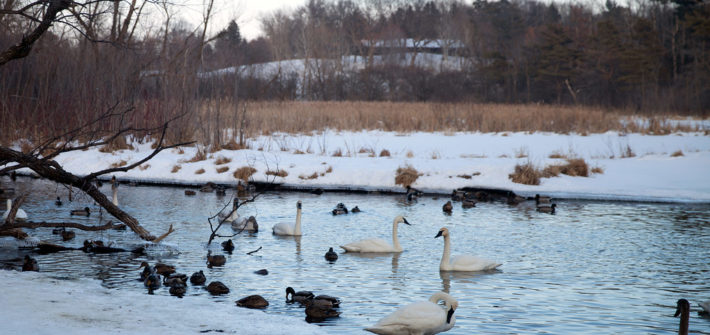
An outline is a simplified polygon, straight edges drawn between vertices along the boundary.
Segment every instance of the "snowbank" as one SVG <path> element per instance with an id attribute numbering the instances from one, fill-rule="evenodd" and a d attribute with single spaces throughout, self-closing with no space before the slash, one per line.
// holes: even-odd
<path id="1" fill-rule="evenodd" d="M 166 150 L 139 168 L 115 175 L 120 179 L 144 182 L 193 185 L 209 182 L 237 184 L 233 172 L 240 167 L 251 166 L 258 170 L 252 177 L 256 181 L 272 181 L 293 188 L 314 188 L 377 191 L 403 191 L 402 186 L 394 184 L 396 168 L 411 164 L 421 175 L 413 186 L 432 193 L 448 194 L 456 187 L 481 187 L 511 190 L 522 195 L 546 194 L 561 198 L 656 201 L 710 202 L 710 137 L 700 133 L 681 133 L 659 136 L 611 132 L 590 135 L 539 133 L 399 133 L 376 131 L 348 132 L 326 131 L 307 135 L 278 134 L 250 139 L 248 150 L 222 150 L 209 155 L 207 161 L 187 162 L 196 154 L 196 147 Z M 565 162 L 565 158 L 550 158 L 550 155 L 584 159 L 590 167 L 602 168 L 603 172 L 584 177 L 564 176 L 544 179 L 536 186 L 513 183 L 508 176 L 518 164 L 530 162 L 540 168 Z M 67 170 L 79 174 L 87 174 L 123 160 L 130 163 L 150 153 L 150 143 L 134 144 L 135 149 L 103 154 L 96 149 L 61 154 L 56 160 Z M 268 176 L 266 171 L 284 170 L 289 174 L 284 177 Z M 228 164 L 215 165 L 220 156 L 231 160 Z M 228 167 L 227 172 L 219 173 L 217 167 Z M 379 157 L 383 150 L 389 151 L 390 156 Z M 175 165 L 181 167 L 173 173 Z M 318 178 L 306 179 L 315 174 Z"/>
<path id="2" fill-rule="evenodd" d="M 0 329 L 6 334 L 171 334 L 198 333 L 202 332 L 244 334 L 326 334 L 317 326 L 308 324 L 303 320 L 291 317 L 267 314 L 263 312 L 239 308 L 232 302 L 216 302 L 205 296 L 187 296 L 181 299 L 170 296 L 148 295 L 144 292 L 134 292 L 129 290 L 107 289 L 101 286 L 98 281 L 86 279 L 75 281 L 53 279 L 49 274 L 33 272 L 0 271 L 0 280 L 7 289 L 0 290 L 0 300 L 4 304 L 0 314 Z"/>

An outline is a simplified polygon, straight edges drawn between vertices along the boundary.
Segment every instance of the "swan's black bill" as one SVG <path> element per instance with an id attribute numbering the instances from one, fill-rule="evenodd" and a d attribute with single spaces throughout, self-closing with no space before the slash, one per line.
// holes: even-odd
<path id="1" fill-rule="evenodd" d="M 453 307 L 451 307 L 448 312 L 447 315 L 447 324 L 449 324 L 453 315 L 455 311 Z"/>
<path id="2" fill-rule="evenodd" d="M 405 219 L 407 218 L 403 218 L 403 223 L 407 224 L 408 225 L 412 225 Z"/>
<path id="3" fill-rule="evenodd" d="M 442 232 L 441 229 L 435 237 L 436 238 L 440 237 L 441 235 L 442 237 Z"/>

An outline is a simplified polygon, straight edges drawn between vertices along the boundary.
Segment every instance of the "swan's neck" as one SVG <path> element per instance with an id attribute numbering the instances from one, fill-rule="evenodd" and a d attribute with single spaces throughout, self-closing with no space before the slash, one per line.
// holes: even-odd
<path id="1" fill-rule="evenodd" d="M 683 309 L 680 318 L 680 323 L 678 333 L 680 335 L 688 335 L 689 325 L 689 310 L 685 309 Z"/>
<path id="2" fill-rule="evenodd" d="M 12 207 L 12 203 L 11 199 L 7 199 L 6 202 L 7 209 L 8 213 L 10 211 Z"/>
<path id="3" fill-rule="evenodd" d="M 402 251 L 402 248 L 399 242 L 398 235 L 398 223 L 396 218 L 395 221 L 393 223 L 393 233 L 392 231 L 393 246 L 396 251 Z"/>
<path id="4" fill-rule="evenodd" d="M 114 184 L 112 187 L 113 194 L 112 195 L 112 203 L 116 206 L 118 206 L 117 189 L 117 188 Z"/>
<path id="5" fill-rule="evenodd" d="M 449 236 L 444 236 L 444 249 L 440 265 L 440 270 L 450 270 L 451 267 L 450 262 L 450 240 Z"/>
<path id="6" fill-rule="evenodd" d="M 294 233 L 297 235 L 301 235 L 301 214 L 302 210 L 301 208 L 297 208 L 297 213 L 295 226 Z"/>

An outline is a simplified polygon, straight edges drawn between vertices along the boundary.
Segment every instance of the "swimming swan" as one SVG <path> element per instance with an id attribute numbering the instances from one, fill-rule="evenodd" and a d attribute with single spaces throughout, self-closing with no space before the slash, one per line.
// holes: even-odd
<path id="1" fill-rule="evenodd" d="M 687 335 L 689 328 L 689 320 L 690 306 L 689 302 L 685 299 L 679 299 L 677 302 L 677 308 L 674 317 L 679 317 L 680 315 L 680 320 L 678 334 L 681 335 Z"/>
<path id="2" fill-rule="evenodd" d="M 231 222 L 231 226 L 233 230 L 241 231 L 241 230 L 258 232 L 259 227 L 256 220 L 254 216 L 250 216 L 249 218 L 236 219 Z"/>
<path id="3" fill-rule="evenodd" d="M 23 209 L 19 208 L 18 207 L 15 217 L 16 220 L 27 220 L 28 217 L 26 213 Z M 7 209 L 4 213 L 3 217 L 3 221 L 7 219 L 12 208 L 12 200 L 7 198 L 6 203 Z"/>
<path id="4" fill-rule="evenodd" d="M 442 236 L 444 237 L 444 249 L 440 265 L 440 271 L 480 271 L 493 270 L 500 266 L 501 264 L 481 258 L 470 255 L 457 255 L 450 260 L 450 235 L 447 228 L 441 228 L 435 238 Z"/>
<path id="5" fill-rule="evenodd" d="M 385 335 L 394 334 L 435 334 L 450 330 L 455 324 L 455 318 L 454 313 L 458 306 L 458 301 L 447 293 L 441 292 L 437 292 L 430 297 L 428 301 L 415 302 L 399 309 L 379 321 L 374 326 L 364 329 L 373 333 Z M 446 303 L 444 309 L 437 303 L 442 300 Z"/>
<path id="6" fill-rule="evenodd" d="M 401 223 L 410 224 L 403 216 L 398 216 L 393 220 L 392 240 L 393 244 L 390 244 L 386 241 L 380 238 L 366 239 L 340 246 L 347 252 L 373 253 L 392 252 L 402 252 L 403 250 L 399 242 L 397 234 L 398 224 Z"/>
<path id="7" fill-rule="evenodd" d="M 709 316 L 710 314 L 710 300 L 703 302 L 697 304 L 704 310 L 698 313 L 705 316 Z"/>
<path id="8" fill-rule="evenodd" d="M 115 177 L 116 176 L 112 176 L 111 184 L 112 192 L 112 201 L 113 205 L 118 206 L 118 199 L 117 195 L 118 183 Z"/>
<path id="9" fill-rule="evenodd" d="M 301 220 L 302 202 L 299 200 L 297 203 L 297 213 L 296 220 L 295 224 L 283 223 L 276 224 L 272 229 L 273 230 L 273 234 L 277 235 L 298 236 L 302 236 L 301 227 Z"/>

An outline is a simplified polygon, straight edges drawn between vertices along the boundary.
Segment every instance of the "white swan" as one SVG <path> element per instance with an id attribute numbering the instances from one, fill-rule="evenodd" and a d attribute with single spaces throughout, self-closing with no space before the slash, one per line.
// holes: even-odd
<path id="1" fill-rule="evenodd" d="M 277 235 L 298 236 L 302 236 L 301 227 L 301 220 L 302 202 L 299 200 L 297 203 L 297 213 L 296 220 L 295 224 L 283 223 L 276 224 L 272 229 L 273 230 L 273 234 Z"/>
<path id="2" fill-rule="evenodd" d="M 404 250 L 401 246 L 397 235 L 398 225 L 400 223 L 410 224 L 403 216 L 398 216 L 393 220 L 392 244 L 380 238 L 366 239 L 340 246 L 342 248 L 347 252 L 373 253 L 390 252 L 401 252 Z"/>
<path id="3" fill-rule="evenodd" d="M 707 301 L 705 301 L 697 304 L 703 309 L 703 311 L 699 312 L 704 315 L 710 315 L 710 300 Z"/>
<path id="4" fill-rule="evenodd" d="M 112 176 L 111 184 L 112 192 L 112 201 L 113 205 L 118 206 L 118 199 L 117 195 L 118 183 L 115 177 L 116 176 Z"/>
<path id="5" fill-rule="evenodd" d="M 441 292 L 437 292 L 430 297 L 428 301 L 415 302 L 401 308 L 379 321 L 372 327 L 365 328 L 365 330 L 373 333 L 385 335 L 388 334 L 435 334 L 450 330 L 455 324 L 455 318 L 454 313 L 458 306 L 458 301 L 447 293 Z M 437 303 L 442 300 L 446 303 L 444 309 Z"/>
<path id="6" fill-rule="evenodd" d="M 19 208 L 16 213 L 15 218 L 17 220 L 26 220 L 29 218 L 28 217 L 25 211 L 20 208 Z M 7 219 L 11 210 L 12 206 L 12 200 L 7 198 L 6 203 L 7 209 L 4 213 L 3 216 L 3 221 Z"/>
<path id="7" fill-rule="evenodd" d="M 444 237 L 444 249 L 440 265 L 440 271 L 479 271 L 494 270 L 502 264 L 485 259 L 465 254 L 456 256 L 450 259 L 450 234 L 447 228 L 441 228 L 435 238 L 442 236 Z"/>

